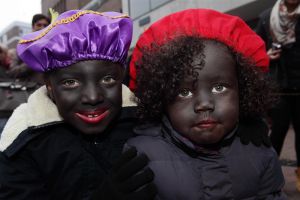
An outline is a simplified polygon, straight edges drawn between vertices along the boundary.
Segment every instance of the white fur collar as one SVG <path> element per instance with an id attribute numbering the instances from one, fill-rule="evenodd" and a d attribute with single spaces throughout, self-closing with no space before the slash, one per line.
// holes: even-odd
<path id="1" fill-rule="evenodd" d="M 43 86 L 37 90 L 28 98 L 28 102 L 23 104 L 16 108 L 5 126 L 1 135 L 0 142 L 0 151 L 2 152 L 10 146 L 20 133 L 30 127 L 34 127 L 46 124 L 53 122 L 58 122 L 63 120 L 59 114 L 56 106 L 47 95 L 47 91 L 45 86 Z M 122 95 L 123 99 L 122 107 L 128 107 L 136 105 L 133 100 L 134 97 L 132 92 L 124 85 L 122 87 Z"/>

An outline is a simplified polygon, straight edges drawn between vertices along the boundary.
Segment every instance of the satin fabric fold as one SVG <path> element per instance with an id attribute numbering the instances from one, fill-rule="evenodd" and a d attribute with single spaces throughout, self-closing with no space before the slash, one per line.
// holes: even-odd
<path id="1" fill-rule="evenodd" d="M 73 21 L 69 21 L 68 23 L 59 24 L 51 28 L 51 24 L 43 30 L 25 35 L 22 39 L 25 40 L 31 40 L 40 37 L 39 39 L 31 42 L 19 43 L 17 47 L 17 51 L 20 58 L 30 67 L 36 71 L 44 72 L 68 66 L 79 61 L 88 60 L 107 60 L 125 65 L 128 49 L 129 49 L 132 37 L 132 20 L 127 17 L 122 17 L 122 13 L 112 12 L 106 12 L 101 15 L 92 12 L 81 15 Z M 71 10 L 60 15 L 57 19 L 58 20 L 66 19 L 71 17 L 81 10 Z M 50 29 L 44 36 L 43 33 L 48 29 Z"/>

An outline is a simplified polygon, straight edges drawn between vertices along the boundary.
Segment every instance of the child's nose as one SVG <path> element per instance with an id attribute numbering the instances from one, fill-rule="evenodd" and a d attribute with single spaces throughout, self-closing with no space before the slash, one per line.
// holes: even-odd
<path id="1" fill-rule="evenodd" d="M 82 103 L 86 104 L 95 105 L 96 105 L 104 101 L 104 96 L 103 92 L 100 87 L 90 85 L 86 87 L 85 87 L 83 92 L 82 93 Z"/>
<path id="2" fill-rule="evenodd" d="M 212 98 L 211 95 L 203 93 L 196 95 L 196 97 L 197 97 L 194 103 L 194 112 L 196 113 L 206 111 L 213 111 L 214 109 L 214 103 Z"/>

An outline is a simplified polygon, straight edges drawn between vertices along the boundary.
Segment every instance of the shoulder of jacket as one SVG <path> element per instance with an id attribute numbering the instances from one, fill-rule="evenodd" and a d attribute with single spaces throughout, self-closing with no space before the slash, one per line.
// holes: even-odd
<path id="1" fill-rule="evenodd" d="M 11 157 L 13 156 L 21 150 L 27 145 L 29 145 L 31 141 L 42 135 L 44 135 L 50 137 L 51 137 L 51 133 L 56 133 L 53 131 L 49 131 L 57 127 L 61 124 L 63 123 L 61 122 L 59 123 L 55 122 L 53 123 L 45 124 L 38 127 L 30 127 L 25 130 L 22 131 L 6 149 L 2 151 L 7 157 Z"/>
<path id="2" fill-rule="evenodd" d="M 120 114 L 118 119 L 119 121 L 126 120 L 134 119 L 135 123 L 137 120 L 136 111 L 137 107 L 135 106 L 128 106 L 126 107 L 122 107 L 121 110 Z"/>
<path id="3" fill-rule="evenodd" d="M 45 85 L 34 92 L 34 93 L 29 96 L 27 103 L 22 104 L 16 108 L 6 124 L 1 135 L 0 142 L 0 151 L 3 151 L 11 145 L 14 141 L 21 133 L 26 132 L 31 129 L 46 126 L 50 124 L 63 122 L 63 120 L 59 114 L 56 106 L 48 96 L 47 91 Z"/>
<path id="4" fill-rule="evenodd" d="M 127 146 L 133 146 L 137 148 L 138 152 L 140 152 L 144 153 L 150 157 L 148 158 L 157 158 L 171 153 L 172 155 L 174 152 L 174 150 L 171 144 L 167 141 L 161 136 L 160 136 L 139 135 L 129 139 L 126 143 Z"/>
<path id="5" fill-rule="evenodd" d="M 229 154 L 233 154 L 236 156 L 234 157 L 249 158 L 253 160 L 265 162 L 271 162 L 269 161 L 273 159 L 278 157 L 275 151 L 272 147 L 268 147 L 264 145 L 257 146 L 253 144 L 250 141 L 250 143 L 246 145 L 242 143 L 239 137 L 235 137 L 235 138 L 230 148 Z"/>

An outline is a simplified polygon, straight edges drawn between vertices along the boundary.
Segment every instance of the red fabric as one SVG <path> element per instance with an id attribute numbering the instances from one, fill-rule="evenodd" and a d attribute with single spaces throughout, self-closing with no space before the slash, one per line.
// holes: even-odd
<path id="1" fill-rule="evenodd" d="M 264 71 L 268 71 L 269 61 L 265 48 L 265 43 L 243 20 L 238 17 L 207 9 L 190 9 L 171 14 L 161 19 L 150 26 L 140 37 L 133 52 L 130 64 L 130 81 L 129 86 L 132 90 L 135 88 L 136 72 L 135 64 L 141 56 L 141 47 L 148 47 L 154 42 L 160 45 L 179 35 L 198 35 L 204 38 L 217 40 L 233 48 L 237 52 L 254 61 L 258 67 L 259 67 Z"/>

